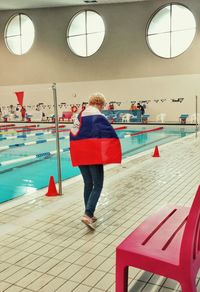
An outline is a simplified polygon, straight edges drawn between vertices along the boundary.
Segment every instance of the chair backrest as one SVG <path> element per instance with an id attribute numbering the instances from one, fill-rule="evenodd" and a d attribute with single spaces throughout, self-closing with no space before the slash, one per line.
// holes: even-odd
<path id="1" fill-rule="evenodd" d="M 71 119 L 72 115 L 72 112 L 63 112 L 63 118 L 70 119 Z"/>
<path id="2" fill-rule="evenodd" d="M 196 115 L 196 113 L 194 113 L 190 115 L 190 121 L 191 123 L 195 123 L 196 122 L 196 118 L 197 118 L 197 123 L 200 124 L 200 113 L 197 113 L 197 116 Z"/>
<path id="3" fill-rule="evenodd" d="M 162 121 L 163 122 L 166 116 L 166 113 L 160 113 L 156 115 L 156 121 Z"/>
<path id="4" fill-rule="evenodd" d="M 188 118 L 189 115 L 187 114 L 182 114 L 178 117 L 181 118 Z"/>
<path id="5" fill-rule="evenodd" d="M 200 253 L 200 185 L 199 185 L 188 216 L 183 235 L 182 240 L 180 254 L 180 264 L 185 267 L 191 267 L 191 263 L 194 262 L 197 257 L 199 257 Z"/>
<path id="6" fill-rule="evenodd" d="M 161 117 L 161 114 L 157 114 L 156 117 L 156 121 L 160 121 Z"/>

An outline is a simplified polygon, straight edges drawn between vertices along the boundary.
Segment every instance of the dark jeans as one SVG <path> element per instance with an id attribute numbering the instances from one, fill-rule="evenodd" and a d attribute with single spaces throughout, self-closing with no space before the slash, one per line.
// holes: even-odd
<path id="1" fill-rule="evenodd" d="M 79 166 L 83 179 L 84 183 L 84 196 L 85 210 L 85 214 L 89 216 L 89 217 L 93 217 L 95 209 L 103 187 L 104 176 L 104 172 L 103 165 L 82 165 L 84 166 Z"/>

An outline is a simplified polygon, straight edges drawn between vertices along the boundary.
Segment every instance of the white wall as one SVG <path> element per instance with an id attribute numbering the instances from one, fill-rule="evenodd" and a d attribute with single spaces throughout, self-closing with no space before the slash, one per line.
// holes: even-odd
<path id="1" fill-rule="evenodd" d="M 130 109 L 130 100 L 152 100 L 148 103 L 146 112 L 151 115 L 151 120 L 155 120 L 157 114 L 162 113 L 166 113 L 166 120 L 171 121 L 178 121 L 178 118 L 181 113 L 186 113 L 191 114 L 195 112 L 195 97 L 196 95 L 200 97 L 200 74 L 195 74 L 191 75 L 183 75 L 141 78 L 132 79 L 106 80 L 87 82 L 57 83 L 57 89 L 58 103 L 65 102 L 69 104 L 75 103 L 80 104 L 84 101 L 87 101 L 91 93 L 98 92 L 103 92 L 108 101 L 118 101 L 122 102 L 120 108 L 125 109 Z M 17 99 L 14 92 L 19 91 L 24 91 L 24 105 L 36 105 L 37 103 L 44 102 L 44 104 L 53 104 L 52 90 L 51 88 L 52 84 L 37 84 L 33 85 L 9 86 L 0 86 L 0 94 L 1 98 L 0 105 L 17 105 Z M 176 99 L 178 98 L 184 98 L 182 103 L 172 101 L 171 99 Z M 166 99 L 166 102 L 161 102 L 161 99 Z M 154 102 L 158 99 L 158 103 Z"/>

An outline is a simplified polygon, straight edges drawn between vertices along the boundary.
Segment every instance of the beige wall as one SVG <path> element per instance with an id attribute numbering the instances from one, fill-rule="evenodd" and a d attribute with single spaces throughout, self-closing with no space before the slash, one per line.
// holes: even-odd
<path id="1" fill-rule="evenodd" d="M 176 58 L 170 60 L 157 57 L 149 50 L 145 40 L 145 31 L 148 20 L 154 11 L 167 2 L 162 0 L 123 4 L 87 6 L 98 12 L 104 19 L 106 27 L 106 35 L 103 44 L 97 53 L 88 58 L 82 58 L 73 54 L 68 47 L 65 38 L 67 26 L 72 16 L 85 7 L 71 7 L 48 9 L 21 10 L 17 12 L 28 14 L 34 23 L 36 32 L 35 44 L 26 55 L 20 56 L 12 55 L 6 47 L 3 38 L 6 21 L 17 11 L 0 11 L 0 65 L 1 71 L 0 86 L 0 104 L 15 104 L 16 99 L 13 92 L 19 90 L 25 90 L 25 103 L 32 104 L 45 100 L 51 104 L 52 92 L 48 89 L 53 81 L 58 84 L 58 94 L 61 101 L 68 99 L 69 103 L 76 101 L 73 96 L 76 92 L 78 102 L 87 97 L 92 91 L 103 91 L 109 100 L 117 99 L 129 102 L 136 97 L 153 100 L 159 96 L 169 98 L 184 97 L 186 108 L 182 108 L 184 103 L 180 104 L 181 108 L 176 109 L 174 104 L 174 114 L 171 113 L 171 102 L 169 112 L 173 120 L 178 114 L 178 110 L 186 112 L 195 95 L 200 95 L 199 85 L 200 69 L 200 0 L 178 1 L 189 7 L 197 19 L 197 31 L 194 41 L 188 50 Z M 157 104 L 153 102 L 148 105 L 152 115 L 163 110 Z M 164 109 L 167 109 L 166 103 Z"/>
<path id="2" fill-rule="evenodd" d="M 151 120 L 155 120 L 158 113 L 166 113 L 166 121 L 178 121 L 178 118 L 181 113 L 186 113 L 191 114 L 195 113 L 195 96 L 200 93 L 200 74 L 194 74 L 192 75 L 184 75 L 166 76 L 143 78 L 130 79 L 110 80 L 79 82 L 57 83 L 57 89 L 58 103 L 64 102 L 68 105 L 67 109 L 70 110 L 70 103 L 79 104 L 83 101 L 87 101 L 90 94 L 94 92 L 99 91 L 104 93 L 108 101 L 118 101 L 123 103 L 120 106 L 121 109 L 129 109 L 131 100 L 149 100 L 151 101 L 147 106 L 146 112 L 151 115 Z M 17 100 L 14 91 L 24 91 L 24 105 L 35 105 L 40 102 L 53 105 L 52 84 L 34 84 L 36 85 L 4 86 L 0 86 L 0 95 L 4 105 L 16 104 Z M 176 102 L 175 104 L 171 99 L 184 98 L 183 103 Z M 161 99 L 167 99 L 163 103 Z M 158 99 L 158 104 L 154 101 Z M 200 105 L 200 98 L 198 98 L 199 103 Z"/>

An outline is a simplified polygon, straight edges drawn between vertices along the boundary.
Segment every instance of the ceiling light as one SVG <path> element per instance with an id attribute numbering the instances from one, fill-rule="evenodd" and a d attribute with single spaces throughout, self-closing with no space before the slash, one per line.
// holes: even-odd
<path id="1" fill-rule="evenodd" d="M 85 3 L 89 4 L 93 3 L 97 3 L 97 1 L 95 0 L 84 0 Z"/>

